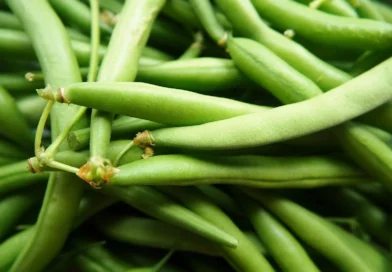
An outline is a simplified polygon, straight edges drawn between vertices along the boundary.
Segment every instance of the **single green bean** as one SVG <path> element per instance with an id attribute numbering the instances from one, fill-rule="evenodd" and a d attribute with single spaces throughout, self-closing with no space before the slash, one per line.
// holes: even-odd
<path id="1" fill-rule="evenodd" d="M 114 185 L 191 185 L 223 183 L 265 188 L 274 188 L 295 186 L 311 186 L 320 186 L 344 183 L 359 182 L 368 178 L 362 171 L 341 159 L 330 157 L 276 157 L 254 156 L 200 156 L 178 155 L 162 155 L 143 160 L 136 161 L 119 167 L 120 171 L 109 178 L 108 183 Z M 278 171 L 283 166 L 288 172 Z"/>
<path id="2" fill-rule="evenodd" d="M 294 272 L 301 271 L 320 271 L 313 262 L 299 242 L 282 224 L 267 211 L 254 201 L 241 194 L 236 194 L 238 201 L 244 209 L 255 230 L 262 242 L 283 271 L 290 271 Z"/>
<path id="3" fill-rule="evenodd" d="M 144 83 L 136 83 L 121 82 L 117 83 L 83 83 L 70 85 L 61 90 L 61 94 L 58 98 L 61 102 L 73 103 L 97 109 L 120 114 L 149 120 L 169 125 L 188 125 L 201 124 L 206 122 L 224 119 L 249 113 L 262 112 L 269 108 L 253 105 L 224 98 L 203 95 L 187 91 L 162 87 Z M 91 90 L 94 90 L 94 97 L 91 97 Z M 129 103 L 133 103 L 133 107 L 129 107 Z M 175 113 L 171 110 L 176 107 Z M 159 111 L 159 116 L 155 113 Z"/>
<path id="4" fill-rule="evenodd" d="M 193 255 L 190 254 L 186 256 L 186 258 L 187 262 L 192 270 L 190 271 L 195 272 L 214 272 L 223 271 L 232 272 L 235 270 L 233 270 L 223 262 L 222 262 L 218 259 L 200 255 L 192 254 Z"/>
<path id="5" fill-rule="evenodd" d="M 20 97 L 16 99 L 16 103 L 19 110 L 22 114 L 24 118 L 31 127 L 36 127 L 38 123 L 46 104 L 45 100 L 36 95 L 28 95 L 26 96 Z"/>
<path id="6" fill-rule="evenodd" d="M 320 10 L 333 14 L 348 17 L 358 17 L 358 15 L 355 10 L 350 5 L 347 1 L 343 0 L 330 0 L 328 1 L 324 1 L 319 8 Z M 300 2 L 308 5 L 309 4 L 315 0 L 297 0 L 297 2 Z"/>
<path id="7" fill-rule="evenodd" d="M 27 123 L 24 119 L 22 114 L 17 107 L 14 99 L 10 95 L 4 88 L 0 86 L 0 128 L 1 126 L 0 134 L 8 139 L 21 146 L 28 150 L 31 150 L 33 143 L 33 135 L 31 130 Z"/>
<path id="8" fill-rule="evenodd" d="M 0 181 L 0 195 L 5 195 L 11 193 L 16 190 L 24 188 L 39 183 L 47 182 L 48 180 L 49 174 L 44 173 L 37 175 L 32 175 L 31 173 L 27 172 L 27 169 L 23 169 L 24 172 L 11 175 L 6 177 L 2 177 Z"/>
<path id="9" fill-rule="evenodd" d="M 174 249 L 178 250 L 204 253 L 216 255 L 217 253 L 214 249 L 214 244 L 204 238 L 182 229 L 156 220 L 143 218 L 134 217 L 104 216 L 94 220 L 96 227 L 111 239 L 136 245 L 168 249 Z"/>
<path id="10" fill-rule="evenodd" d="M 392 209 L 392 206 L 389 200 L 389 193 L 382 184 L 376 183 L 370 183 L 368 184 L 364 184 L 356 186 L 355 185 L 353 189 L 354 189 L 362 195 L 363 195 L 377 205 L 387 209 L 388 211 Z"/>
<path id="11" fill-rule="evenodd" d="M 391 23 L 392 23 L 392 10 L 391 6 L 386 3 L 381 2 L 377 1 L 373 1 L 372 3 L 381 14 L 385 21 Z"/>
<path id="12" fill-rule="evenodd" d="M 335 16 L 316 10 L 309 9 L 298 3 L 288 0 L 251 0 L 257 10 L 261 16 L 272 23 L 277 27 L 285 29 L 294 29 L 296 33 L 308 39 L 331 45 L 335 44 L 350 48 L 357 48 L 366 50 L 379 49 L 385 49 L 389 47 L 392 41 L 392 26 L 386 23 L 377 21 L 354 18 Z"/>
<path id="13" fill-rule="evenodd" d="M 223 230 L 229 233 L 239 240 L 238 247 L 235 249 L 220 246 L 219 248 L 224 257 L 235 270 L 247 272 L 254 271 L 274 271 L 270 264 L 252 243 L 247 238 L 244 234 L 227 215 L 223 212 L 213 203 L 205 199 L 201 193 L 194 188 L 176 187 L 162 187 L 158 188 L 181 202 L 187 207 L 207 220 L 215 224 Z"/>
<path id="14" fill-rule="evenodd" d="M 357 76 L 367 71 L 390 57 L 390 52 L 389 50 L 387 51 L 367 51 L 360 56 L 355 62 L 350 69 L 350 74 L 354 76 Z"/>
<path id="15" fill-rule="evenodd" d="M 208 199 L 227 212 L 237 215 L 243 216 L 243 214 L 233 198 L 228 194 L 222 190 L 220 190 L 217 186 L 209 185 L 200 185 L 196 187 L 208 198 Z"/>
<path id="16" fill-rule="evenodd" d="M 9 73 L 5 74 L 1 73 L 3 74 L 0 74 L 0 85 L 2 85 L 11 95 L 24 94 L 33 94 L 36 88 L 42 88 L 45 86 L 42 81 L 33 81 L 31 82 L 26 79 L 24 74 Z"/>
<path id="17" fill-rule="evenodd" d="M 0 156 L 14 159 L 23 159 L 28 157 L 29 153 L 30 152 L 28 152 L 19 146 L 16 145 L 6 140 L 2 139 L 0 139 Z"/>
<path id="18" fill-rule="evenodd" d="M 187 1 L 181 0 L 167 0 L 165 5 L 162 10 L 163 14 L 180 23 L 193 28 L 198 28 L 200 27 L 200 23 L 198 19 L 194 13 L 191 7 Z"/>
<path id="19" fill-rule="evenodd" d="M 240 87 L 249 84 L 249 80 L 245 78 L 241 72 L 237 69 L 232 61 L 227 59 L 212 58 L 202 57 L 203 58 L 184 59 L 167 62 L 156 66 L 142 67 L 138 70 L 136 81 L 139 81 L 154 84 L 161 86 L 187 90 L 192 91 L 206 93 L 214 91 L 221 91 Z"/>

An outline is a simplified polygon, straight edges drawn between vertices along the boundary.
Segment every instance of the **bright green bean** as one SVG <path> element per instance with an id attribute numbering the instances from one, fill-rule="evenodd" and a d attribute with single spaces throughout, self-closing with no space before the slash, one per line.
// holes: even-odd
<path id="1" fill-rule="evenodd" d="M 392 26 L 386 23 L 369 20 L 345 17 L 331 15 L 317 10 L 310 9 L 298 3 L 288 0 L 251 0 L 255 7 L 262 17 L 274 24 L 277 27 L 285 29 L 294 29 L 296 33 L 310 40 L 317 41 L 325 44 L 338 45 L 350 48 L 357 48 L 366 50 L 379 49 L 385 49 L 389 47 L 392 41 Z"/>
<path id="2" fill-rule="evenodd" d="M 229 233 L 239 240 L 238 247 L 235 249 L 220 246 L 219 249 L 223 253 L 224 257 L 235 270 L 247 272 L 255 271 L 274 271 L 274 270 L 265 258 L 251 242 L 247 238 L 244 234 L 227 215 L 223 212 L 213 203 L 205 199 L 201 193 L 195 189 L 188 187 L 189 188 L 181 187 L 160 187 L 161 190 L 183 203 L 187 207 L 207 220 L 215 224 L 223 230 Z"/>
<path id="3" fill-rule="evenodd" d="M 149 120 L 169 125 L 186 125 L 201 124 L 206 122 L 224 119 L 249 113 L 262 112 L 269 108 L 244 103 L 224 98 L 203 95 L 187 91 L 162 87 L 144 83 L 136 83 L 121 82 L 117 83 L 83 83 L 71 85 L 62 89 L 61 96 L 57 98 L 63 102 L 73 103 L 97 109 L 120 114 Z M 91 96 L 91 90 L 94 90 L 94 97 Z M 130 102 L 134 105 L 129 108 Z M 172 108 L 176 108 L 174 113 Z M 159 111 L 159 116 L 155 113 Z"/>
<path id="4" fill-rule="evenodd" d="M 186 230 L 155 220 L 143 218 L 133 217 L 106 216 L 95 219 L 95 224 L 99 230 L 112 239 L 136 245 L 146 246 L 158 248 L 171 249 L 212 254 L 216 255 L 218 253 L 214 249 L 215 246 L 207 240 Z"/>
<path id="5" fill-rule="evenodd" d="M 120 172 L 109 178 L 108 183 L 115 185 L 177 185 L 212 184 L 216 183 L 233 184 L 255 187 L 274 188 L 296 186 L 319 186 L 345 183 L 357 182 L 368 179 L 364 173 L 343 160 L 331 157 L 276 157 L 254 156 L 199 156 L 177 155 L 161 155 L 144 160 L 136 161 L 119 167 Z M 283 166 L 288 172 L 279 171 Z"/>
<path id="6" fill-rule="evenodd" d="M 373 1 L 372 3 L 377 9 L 381 14 L 383 18 L 386 22 L 392 23 L 392 10 L 391 6 L 386 3 L 381 2 L 377 1 Z"/>
<path id="7" fill-rule="evenodd" d="M 0 13 L 0 28 L 9 29 L 23 30 L 23 28 L 20 23 L 20 22 L 14 15 L 9 12 L 1 10 Z"/>
<path id="8" fill-rule="evenodd" d="M 384 21 L 384 19 L 381 13 L 377 7 L 374 4 L 375 1 L 365 0 L 355 0 L 356 4 L 357 4 L 355 7 L 357 12 L 361 18 L 366 18 L 379 21 Z"/>

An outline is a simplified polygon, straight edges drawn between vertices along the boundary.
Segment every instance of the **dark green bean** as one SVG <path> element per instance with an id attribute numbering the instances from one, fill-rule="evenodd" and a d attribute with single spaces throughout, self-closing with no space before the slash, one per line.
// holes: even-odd
<path id="1" fill-rule="evenodd" d="M 162 10 L 162 13 L 174 20 L 182 24 L 184 24 L 193 28 L 198 28 L 200 27 L 200 23 L 198 19 L 194 13 L 191 7 L 187 1 L 181 0 L 167 0 L 165 5 Z"/>
<path id="2" fill-rule="evenodd" d="M 385 49 L 389 47 L 392 41 L 392 26 L 387 23 L 354 18 L 335 16 L 320 11 L 310 9 L 293 1 L 287 0 L 251 0 L 257 10 L 261 16 L 272 23 L 277 27 L 285 29 L 294 29 L 296 33 L 310 40 L 318 41 L 325 44 L 335 44 L 350 48 L 357 48 L 366 50 L 379 49 Z"/>
<path id="3" fill-rule="evenodd" d="M 353 190 L 354 189 L 376 204 L 382 207 L 385 207 L 388 211 L 392 209 L 392 205 L 389 200 L 390 198 L 389 193 L 382 184 L 376 183 L 370 183 L 365 185 L 365 184 L 354 186 Z"/>
<path id="4" fill-rule="evenodd" d="M 294 272 L 301 271 L 320 271 L 309 257 L 305 250 L 292 234 L 276 219 L 257 203 L 250 199 L 246 196 L 238 194 L 237 197 L 239 202 L 244 209 L 252 224 L 255 230 L 262 242 L 283 271 L 290 271 Z"/>
<path id="5" fill-rule="evenodd" d="M 18 146 L 6 140 L 2 139 L 0 139 L 0 156 L 15 159 L 23 159 L 28 157 L 29 153 L 25 150 Z"/>
<path id="6" fill-rule="evenodd" d="M 144 160 L 137 161 L 119 167 L 119 173 L 113 175 L 107 182 L 114 185 L 186 185 L 223 183 L 265 188 L 298 187 L 308 187 L 357 182 L 368 179 L 363 172 L 341 159 L 330 157 L 276 157 L 254 156 L 199 156 L 177 155 L 161 155 Z M 280 172 L 281 167 L 285 168 L 288 172 Z"/>
<path id="7" fill-rule="evenodd" d="M 211 185 L 200 185 L 196 187 L 211 201 L 227 212 L 237 215 L 243 216 L 242 212 L 239 208 L 234 199 L 229 195 L 215 186 Z"/>
<path id="8" fill-rule="evenodd" d="M 0 85 L 2 85 L 11 95 L 24 94 L 34 94 L 35 89 L 39 88 L 43 88 L 45 86 L 42 81 L 33 81 L 31 82 L 26 79 L 24 74 L 9 74 L 11 73 L 3 74 L 4 73 L 0 74 Z"/>
<path id="9" fill-rule="evenodd" d="M 375 66 L 389 58 L 391 54 L 390 51 L 367 51 L 361 55 L 355 62 L 352 66 L 350 70 L 350 74 L 354 75 L 352 76 L 357 76 L 369 70 Z"/>
<path id="10" fill-rule="evenodd" d="M 110 238 L 122 242 L 138 245 L 159 248 L 205 253 L 214 255 L 218 254 L 214 248 L 215 246 L 209 241 L 188 231 L 182 229 L 156 220 L 143 218 L 133 217 L 106 216 L 102 217 L 101 216 L 94 221 L 97 228 Z"/>
<path id="11" fill-rule="evenodd" d="M 224 257 L 235 270 L 247 272 L 254 271 L 273 271 L 273 268 L 258 250 L 247 238 L 244 234 L 234 223 L 231 219 L 214 204 L 205 199 L 201 193 L 195 189 L 188 187 L 189 188 L 181 187 L 160 187 L 159 189 L 182 202 L 187 207 L 207 220 L 215 224 L 223 230 L 229 233 L 239 240 L 238 247 L 235 249 L 220 246 L 219 248 Z"/>
<path id="12" fill-rule="evenodd" d="M 14 100 L 6 90 L 0 86 L 0 128 L 1 126 L 0 134 L 5 137 L 9 140 L 23 147 L 28 150 L 32 149 L 33 141 L 33 135 L 31 130 L 26 121 L 25 121 Z"/>
<path id="13" fill-rule="evenodd" d="M 21 189 L 34 184 L 48 181 L 49 174 L 44 173 L 35 175 L 30 174 L 32 173 L 27 172 L 27 167 L 25 166 L 24 172 L 12 175 L 6 177 L 2 177 L 0 180 L 0 195 L 3 195 L 8 194 L 18 189 Z"/>

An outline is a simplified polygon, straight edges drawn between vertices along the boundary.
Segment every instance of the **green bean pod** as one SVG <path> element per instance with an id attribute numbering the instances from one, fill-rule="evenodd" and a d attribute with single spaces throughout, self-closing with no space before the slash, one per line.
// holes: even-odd
<path id="1" fill-rule="evenodd" d="M 386 22 L 392 23 L 392 8 L 386 3 L 381 2 L 377 1 L 373 1 L 373 3 L 372 3 L 381 14 L 383 18 Z"/>
<path id="2" fill-rule="evenodd" d="M 223 98 L 208 96 L 187 91 L 162 87 L 144 83 L 138 83 L 124 82 L 112 83 L 101 82 L 97 83 L 87 83 L 73 84 L 61 89 L 58 99 L 63 102 L 72 103 L 105 111 L 144 119 L 168 125 L 189 125 L 200 124 L 216 120 L 219 120 L 254 112 L 264 112 L 266 107 L 258 106 Z M 90 96 L 92 91 L 94 91 L 94 96 Z M 159 116 L 155 112 L 160 112 Z M 175 107 L 176 111 L 172 110 Z"/>
<path id="3" fill-rule="evenodd" d="M 328 1 L 324 1 L 319 8 L 321 10 L 328 13 L 347 17 L 358 17 L 358 15 L 355 10 L 350 5 L 347 1 L 343 0 L 330 0 Z M 300 3 L 308 4 L 315 0 L 297 0 L 297 2 L 302 2 Z"/>
<path id="4" fill-rule="evenodd" d="M 191 185 L 223 183 L 265 188 L 304 187 L 312 187 L 344 183 L 359 182 L 369 178 L 361 171 L 343 160 L 331 157 L 276 157 L 254 156 L 199 156 L 177 155 L 161 155 L 144 160 L 136 161 L 119 167 L 119 172 L 108 179 L 108 183 L 114 185 Z M 278 171 L 282 167 L 286 168 L 287 172 Z"/>
<path id="5" fill-rule="evenodd" d="M 154 84 L 161 86 L 188 90 L 198 92 L 206 93 L 214 91 L 219 91 L 236 88 L 250 83 L 237 68 L 231 60 L 225 59 L 202 57 L 203 58 L 198 58 L 173 61 L 154 66 L 139 68 L 136 79 L 138 81 Z"/>
<path id="6" fill-rule="evenodd" d="M 28 157 L 29 153 L 25 150 L 19 146 L 8 141 L 0 138 L 0 156 L 14 159 L 23 159 Z"/>
<path id="7" fill-rule="evenodd" d="M 8 73 L 6 74 L 2 73 L 1 75 L 0 73 L 0 85 L 4 87 L 11 95 L 26 94 L 33 94 L 35 90 L 36 89 L 45 87 L 44 83 L 41 81 L 28 81 L 23 74 Z"/>
<path id="8" fill-rule="evenodd" d="M 175 20 L 180 23 L 193 28 L 198 28 L 201 26 L 199 21 L 188 2 L 183 0 L 167 0 L 165 5 L 162 10 L 162 13 L 172 19 Z"/>
<path id="9" fill-rule="evenodd" d="M 244 209 L 255 230 L 262 242 L 283 271 L 293 272 L 302 271 L 320 271 L 313 262 L 297 239 L 273 216 L 256 202 L 241 194 L 237 194 L 238 201 Z"/>
<path id="10" fill-rule="evenodd" d="M 38 122 L 45 107 L 46 103 L 46 101 L 36 95 L 28 95 L 20 97 L 16 98 L 16 103 L 19 110 L 22 114 L 27 123 L 32 127 L 37 127 Z"/>
<path id="11" fill-rule="evenodd" d="M 259 251 L 247 238 L 244 234 L 227 215 L 211 202 L 205 199 L 201 193 L 194 188 L 178 187 L 160 187 L 160 190 L 162 190 L 167 194 L 183 203 L 187 207 L 207 220 L 221 228 L 223 230 L 229 233 L 239 240 L 238 247 L 235 249 L 220 246 L 219 248 L 224 257 L 233 268 L 238 271 L 250 272 L 253 271 L 275 271 L 272 267 Z"/>
<path id="12" fill-rule="evenodd" d="M 0 195 L 5 195 L 11 193 L 16 190 L 25 188 L 29 186 L 34 185 L 38 183 L 43 183 L 48 181 L 49 174 L 45 173 L 44 173 L 37 175 L 32 175 L 31 173 L 27 172 L 27 168 L 26 165 L 25 165 L 22 173 L 17 173 L 13 175 L 2 177 L 0 181 Z"/>
<path id="13" fill-rule="evenodd" d="M 317 41 L 325 44 L 338 45 L 350 48 L 357 48 L 367 50 L 388 48 L 392 42 L 392 26 L 386 23 L 369 20 L 336 16 L 325 13 L 317 10 L 311 9 L 293 1 L 287 0 L 251 0 L 257 10 L 261 16 L 272 23 L 279 28 L 288 29 L 292 29 L 300 35 L 310 40 Z"/>
<path id="14" fill-rule="evenodd" d="M 350 74 L 354 75 L 352 76 L 357 76 L 372 68 L 390 57 L 390 52 L 389 50 L 387 51 L 367 51 L 360 56 L 355 62 L 350 69 Z"/>
<path id="15" fill-rule="evenodd" d="M 2 220 L 2 224 L 0 224 L 0 241 L 2 241 L 16 225 L 20 219 L 29 209 L 35 203 L 42 197 L 42 189 L 44 189 L 40 186 L 35 189 L 29 188 L 26 190 L 16 192 L 12 194 L 6 196 L 1 199 L 0 204 L 0 212 Z"/>
<path id="16" fill-rule="evenodd" d="M 321 218 L 315 214 L 305 209 L 299 205 L 283 198 L 270 195 L 262 194 L 259 192 L 251 191 L 246 189 L 245 192 L 260 202 L 294 232 L 300 239 L 319 252 L 336 265 L 338 266 L 341 271 L 373 271 L 373 267 L 365 260 L 354 251 L 351 249 L 350 245 L 332 230 L 330 229 L 332 224 Z"/>
<path id="17" fill-rule="evenodd" d="M 4 88 L 0 86 L 0 128 L 1 126 L 0 134 L 8 139 L 13 142 L 25 148 L 26 149 L 31 150 L 33 143 L 33 135 L 31 130 L 20 111 L 18 109 L 14 100 L 10 95 Z"/>
<path id="18" fill-rule="evenodd" d="M 152 219 L 134 217 L 106 216 L 97 218 L 94 222 L 97 228 L 110 238 L 118 241 L 128 243 L 134 245 L 144 246 L 167 249 L 174 249 L 182 251 L 188 251 L 216 255 L 219 253 L 215 250 L 215 245 L 209 241 L 201 237 L 183 229 Z"/>
<path id="19" fill-rule="evenodd" d="M 377 1 L 363 0 L 356 0 L 357 4 L 355 7 L 357 12 L 361 18 L 365 18 L 380 21 L 384 21 L 384 19 L 381 13 L 377 7 L 373 3 Z"/>
<path id="20" fill-rule="evenodd" d="M 200 185 L 196 187 L 208 198 L 208 199 L 227 212 L 232 213 L 236 215 L 243 216 L 242 212 L 233 198 L 228 194 L 221 190 L 216 186 L 210 185 Z"/>

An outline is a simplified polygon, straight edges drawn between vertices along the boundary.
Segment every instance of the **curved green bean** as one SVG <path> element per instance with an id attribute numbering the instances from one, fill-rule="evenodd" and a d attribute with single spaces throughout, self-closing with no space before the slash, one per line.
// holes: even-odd
<path id="1" fill-rule="evenodd" d="M 0 28 L 9 29 L 23 30 L 23 26 L 22 28 L 20 21 L 11 13 L 6 11 L 1 10 L 0 13 Z"/>
<path id="2" fill-rule="evenodd" d="M 373 3 L 372 3 L 381 14 L 383 18 L 386 22 L 392 23 L 392 8 L 386 3 L 381 2 L 377 1 L 373 1 Z"/>
<path id="3" fill-rule="evenodd" d="M 392 26 L 386 23 L 370 20 L 337 16 L 332 15 L 316 10 L 308 8 L 298 3 L 288 0 L 251 0 L 257 10 L 261 16 L 272 23 L 277 27 L 285 29 L 294 29 L 296 33 L 310 40 L 317 41 L 325 44 L 338 45 L 350 48 L 357 48 L 366 50 L 379 49 L 385 49 L 389 47 L 392 41 Z"/>
<path id="4" fill-rule="evenodd" d="M 348 17 L 358 17 L 358 15 L 355 10 L 350 5 L 346 0 L 330 0 L 328 1 L 324 1 L 318 9 L 319 9 L 328 13 Z M 297 0 L 297 2 L 299 2 L 307 4 L 308 4 L 315 0 Z"/>
<path id="5" fill-rule="evenodd" d="M 379 21 L 384 21 L 384 19 L 381 13 L 377 7 L 373 3 L 377 1 L 363 0 L 356 0 L 356 4 L 355 8 L 357 12 L 361 18 L 366 18 Z"/>

